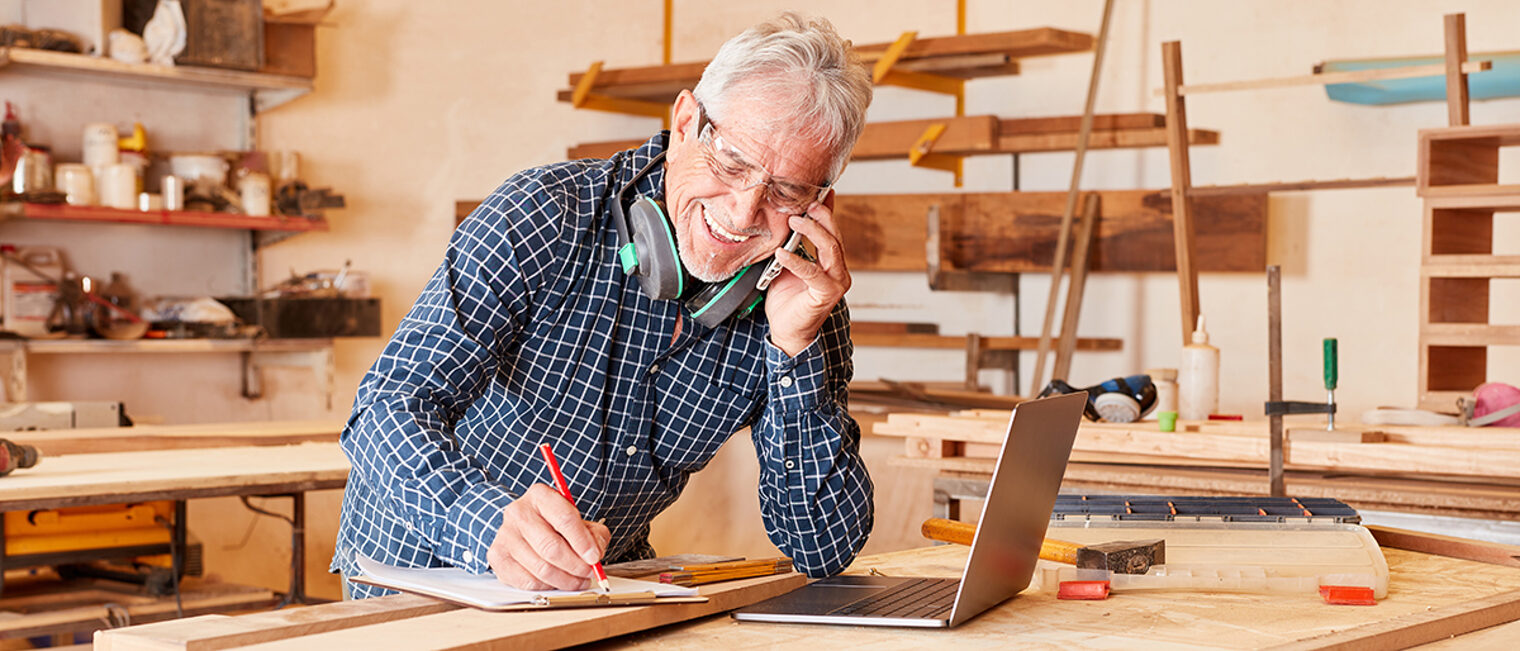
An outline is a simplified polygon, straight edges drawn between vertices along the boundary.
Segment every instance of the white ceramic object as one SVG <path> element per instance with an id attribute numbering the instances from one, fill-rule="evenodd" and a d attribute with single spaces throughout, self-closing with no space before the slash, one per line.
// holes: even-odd
<path id="1" fill-rule="evenodd" d="M 80 163 L 60 163 L 55 168 L 55 185 L 57 190 L 64 193 L 68 204 L 79 206 L 95 205 L 97 198 L 95 190 L 94 175 L 90 167 Z"/>
<path id="2" fill-rule="evenodd" d="M 114 208 L 125 209 L 137 209 L 138 182 L 136 169 L 132 165 L 124 163 L 117 163 L 112 165 L 105 166 L 100 176 L 99 188 L 99 198 L 101 205 Z"/>

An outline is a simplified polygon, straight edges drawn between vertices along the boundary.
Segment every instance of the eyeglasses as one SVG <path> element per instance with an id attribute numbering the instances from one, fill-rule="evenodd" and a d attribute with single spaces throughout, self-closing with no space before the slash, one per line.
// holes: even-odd
<path id="1" fill-rule="evenodd" d="M 708 119 L 704 110 L 699 104 L 699 127 L 698 142 L 703 145 L 703 154 L 714 177 L 729 187 L 742 192 L 758 186 L 765 186 L 764 196 L 768 205 L 778 212 L 787 216 L 803 214 L 816 203 L 822 201 L 829 187 L 828 183 L 817 185 L 790 180 L 773 175 L 759 165 L 751 162 L 749 158 L 718 134 L 716 124 Z"/>

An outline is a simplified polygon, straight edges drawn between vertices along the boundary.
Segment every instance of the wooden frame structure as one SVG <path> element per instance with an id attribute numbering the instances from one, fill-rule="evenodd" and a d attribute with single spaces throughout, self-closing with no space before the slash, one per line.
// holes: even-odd
<path id="1" fill-rule="evenodd" d="M 1189 85 L 1183 83 L 1181 42 L 1171 41 L 1161 44 L 1165 86 L 1159 92 L 1166 100 L 1168 140 L 1171 161 L 1173 206 L 1181 316 L 1181 342 L 1186 345 L 1199 315 L 1197 280 L 1193 257 L 1196 253 L 1191 216 L 1193 199 L 1199 196 L 1225 194 L 1240 191 L 1285 191 L 1399 186 L 1410 184 L 1414 179 L 1397 178 L 1345 179 L 1198 188 L 1192 186 L 1187 130 L 1186 96 L 1207 93 L 1420 77 L 1447 74 L 1449 89 L 1454 83 L 1461 86 L 1449 94 L 1448 104 L 1454 116 L 1460 111 L 1464 125 L 1466 118 L 1466 74 L 1491 69 L 1491 62 L 1466 62 L 1464 24 L 1460 13 L 1446 16 L 1447 60 L 1445 64 L 1314 74 L 1294 77 Z"/>

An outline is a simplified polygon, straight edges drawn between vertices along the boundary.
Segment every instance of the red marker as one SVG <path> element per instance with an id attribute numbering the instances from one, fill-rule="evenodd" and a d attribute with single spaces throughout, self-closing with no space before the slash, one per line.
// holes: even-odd
<path id="1" fill-rule="evenodd" d="M 556 487 L 564 498 L 574 507 L 574 499 L 549 444 L 545 443 L 540 446 L 541 452 L 551 471 Z M 603 592 L 610 592 L 610 583 L 601 562 L 594 562 L 592 566 L 596 574 L 599 586 Z"/>

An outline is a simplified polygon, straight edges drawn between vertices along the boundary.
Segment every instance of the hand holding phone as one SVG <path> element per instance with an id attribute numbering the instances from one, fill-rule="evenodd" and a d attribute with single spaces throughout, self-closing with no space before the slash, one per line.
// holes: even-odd
<path id="1" fill-rule="evenodd" d="M 762 276 L 756 283 L 756 288 L 761 291 L 765 291 L 774 279 L 779 275 L 783 268 L 779 260 L 773 257 L 769 263 Z M 800 245 L 803 236 L 798 232 L 794 230 L 790 234 L 786 242 L 783 247 L 787 252 L 795 252 Z"/>

